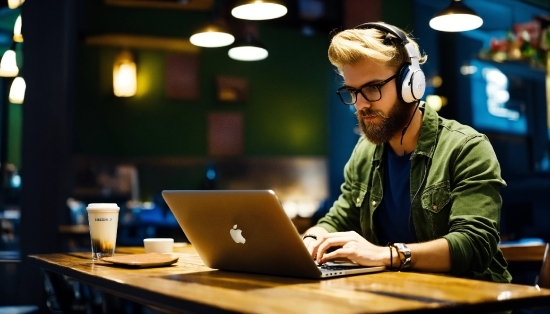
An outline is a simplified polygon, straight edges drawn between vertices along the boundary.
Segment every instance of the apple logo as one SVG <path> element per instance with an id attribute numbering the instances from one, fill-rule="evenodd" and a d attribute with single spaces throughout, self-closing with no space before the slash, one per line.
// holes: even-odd
<path id="1" fill-rule="evenodd" d="M 238 229 L 237 230 L 237 225 L 235 225 L 234 224 L 233 229 L 230 230 L 230 234 L 232 238 L 236 243 L 240 243 L 244 244 L 246 240 L 242 235 L 242 230 Z"/>

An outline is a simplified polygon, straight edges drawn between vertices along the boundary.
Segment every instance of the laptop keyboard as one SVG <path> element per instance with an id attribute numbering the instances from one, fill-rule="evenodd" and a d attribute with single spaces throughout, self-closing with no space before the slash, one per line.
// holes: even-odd
<path id="1" fill-rule="evenodd" d="M 320 265 L 316 265 L 322 270 L 332 270 L 330 271 L 337 270 L 343 270 L 348 269 L 353 267 L 355 266 L 331 266 L 324 264 Z"/>

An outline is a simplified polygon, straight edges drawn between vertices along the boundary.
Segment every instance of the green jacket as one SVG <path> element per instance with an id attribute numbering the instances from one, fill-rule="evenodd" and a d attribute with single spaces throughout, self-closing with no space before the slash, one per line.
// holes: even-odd
<path id="1" fill-rule="evenodd" d="M 499 240 L 499 222 L 502 199 L 498 190 L 506 185 L 500 174 L 500 167 L 493 149 L 487 137 L 471 128 L 455 121 L 442 118 L 431 108 L 423 103 L 420 107 L 424 114 L 417 147 L 411 155 L 410 192 L 412 217 L 418 241 L 423 242 L 445 237 L 449 244 L 451 259 L 451 275 L 497 282 L 511 282 L 511 276 L 507 269 L 507 264 L 498 246 Z M 342 193 L 327 215 L 319 220 L 318 225 L 331 232 L 344 231 L 355 231 L 374 244 L 385 245 L 378 242 L 376 235 L 376 227 L 373 222 L 373 214 L 383 199 L 383 145 L 373 145 L 365 137 L 361 137 L 344 169 L 345 182 L 341 186 Z"/>

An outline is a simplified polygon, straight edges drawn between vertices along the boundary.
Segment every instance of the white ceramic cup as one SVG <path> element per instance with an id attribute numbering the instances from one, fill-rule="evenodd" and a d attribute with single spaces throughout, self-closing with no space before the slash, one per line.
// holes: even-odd
<path id="1" fill-rule="evenodd" d="M 145 238 L 144 241 L 145 252 L 148 253 L 172 253 L 173 250 L 174 240 L 173 238 Z"/>
<path id="2" fill-rule="evenodd" d="M 92 250 L 92 258 L 94 261 L 104 257 L 113 256 L 115 249 L 117 233 L 119 210 L 120 209 L 116 203 L 90 203 L 87 207 Z"/>

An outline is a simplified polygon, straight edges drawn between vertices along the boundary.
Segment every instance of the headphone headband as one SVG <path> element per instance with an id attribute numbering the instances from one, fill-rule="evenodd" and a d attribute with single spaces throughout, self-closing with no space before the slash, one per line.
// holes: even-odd
<path id="1" fill-rule="evenodd" d="M 402 31 L 391 25 L 381 22 L 370 22 L 366 23 L 363 23 L 353 28 L 356 29 L 376 29 L 390 33 L 394 35 L 399 38 L 402 42 L 403 47 L 404 46 L 408 43 L 409 43 L 408 39 L 405 33 Z"/>
<path id="2" fill-rule="evenodd" d="M 410 64 L 416 69 L 417 67 L 419 70 L 419 56 L 416 50 L 413 45 L 409 41 L 407 35 L 402 31 L 396 27 L 382 22 L 367 22 L 369 23 L 360 24 L 353 29 L 376 29 L 392 34 L 397 37 L 401 40 L 401 44 L 405 49 L 408 56 L 410 60 Z"/>

